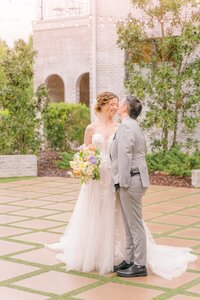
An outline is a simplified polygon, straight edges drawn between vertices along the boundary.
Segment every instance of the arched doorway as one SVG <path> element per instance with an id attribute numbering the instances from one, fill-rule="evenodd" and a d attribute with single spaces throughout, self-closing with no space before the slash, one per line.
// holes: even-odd
<path id="1" fill-rule="evenodd" d="M 50 98 L 52 102 L 64 102 L 64 83 L 61 77 L 55 74 L 54 75 L 50 75 L 46 80 L 45 83 L 49 93 Z"/>
<path id="2" fill-rule="evenodd" d="M 89 107 L 90 103 L 90 86 L 89 82 L 90 78 L 89 73 L 83 73 L 79 78 L 77 82 L 77 94 L 80 103 L 84 103 L 85 105 Z"/>

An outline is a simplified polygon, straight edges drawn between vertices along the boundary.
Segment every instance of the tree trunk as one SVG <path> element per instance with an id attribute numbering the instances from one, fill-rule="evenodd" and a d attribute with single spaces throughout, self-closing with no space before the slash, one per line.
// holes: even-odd
<path id="1" fill-rule="evenodd" d="M 177 136 L 178 122 L 178 111 L 176 108 L 175 117 L 175 125 L 173 135 L 173 139 L 172 146 L 175 146 L 177 141 Z"/>

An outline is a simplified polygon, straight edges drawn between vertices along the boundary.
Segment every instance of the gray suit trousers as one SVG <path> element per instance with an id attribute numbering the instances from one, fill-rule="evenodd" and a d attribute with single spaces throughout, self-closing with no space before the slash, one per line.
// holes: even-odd
<path id="1" fill-rule="evenodd" d="M 125 228 L 126 236 L 126 248 L 125 261 L 133 262 L 138 265 L 147 265 L 147 253 L 146 236 L 143 224 L 142 209 L 142 197 L 147 189 L 142 186 L 141 178 L 139 174 L 131 177 L 131 186 L 128 188 L 120 188 L 119 193 L 120 200 L 121 204 L 122 214 Z"/>

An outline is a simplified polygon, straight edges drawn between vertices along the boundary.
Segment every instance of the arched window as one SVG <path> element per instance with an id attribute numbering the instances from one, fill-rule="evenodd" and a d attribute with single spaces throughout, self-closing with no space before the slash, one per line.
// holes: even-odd
<path id="1" fill-rule="evenodd" d="M 45 83 L 49 93 L 50 98 L 52 102 L 64 102 L 64 83 L 61 77 L 55 74 L 52 74 L 54 75 L 50 75 L 46 80 Z"/>
<path id="2" fill-rule="evenodd" d="M 89 82 L 90 78 L 89 73 L 83 73 L 79 78 L 77 82 L 77 96 L 78 100 L 80 103 L 84 103 L 87 106 L 91 105 L 90 104 L 90 84 Z"/>

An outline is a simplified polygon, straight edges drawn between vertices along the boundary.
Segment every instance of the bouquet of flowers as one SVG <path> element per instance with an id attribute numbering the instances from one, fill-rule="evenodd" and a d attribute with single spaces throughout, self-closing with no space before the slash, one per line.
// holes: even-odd
<path id="1" fill-rule="evenodd" d="M 87 183 L 91 180 L 96 180 L 100 179 L 99 167 L 101 162 L 100 157 L 100 151 L 95 145 L 91 144 L 83 148 L 73 156 L 73 161 L 70 161 L 70 165 L 72 169 L 72 172 L 70 173 L 71 177 L 81 178 L 81 183 Z"/>

